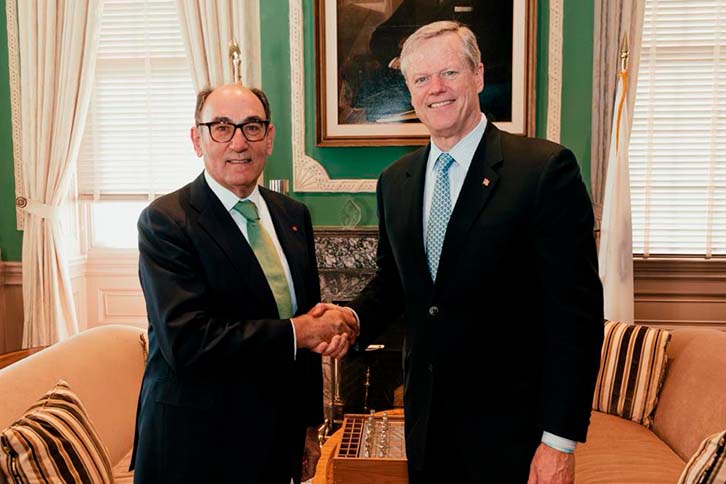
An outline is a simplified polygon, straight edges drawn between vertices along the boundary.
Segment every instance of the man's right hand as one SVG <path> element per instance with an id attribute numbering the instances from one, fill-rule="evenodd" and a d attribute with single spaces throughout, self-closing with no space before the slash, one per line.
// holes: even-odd
<path id="1" fill-rule="evenodd" d="M 292 319 L 295 329 L 298 348 L 306 348 L 318 353 L 336 358 L 341 358 L 346 354 L 349 347 L 355 340 L 359 331 L 358 322 L 351 310 L 334 305 L 320 303 L 306 314 Z"/>

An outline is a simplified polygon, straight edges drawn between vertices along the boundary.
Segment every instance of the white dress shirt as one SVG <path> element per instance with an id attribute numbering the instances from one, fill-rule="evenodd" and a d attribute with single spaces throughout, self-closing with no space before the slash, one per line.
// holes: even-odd
<path id="1" fill-rule="evenodd" d="M 470 165 L 476 150 L 481 141 L 487 125 L 487 118 L 481 113 L 481 119 L 477 126 L 447 152 L 454 160 L 448 172 L 450 187 L 451 207 L 452 213 L 454 208 Z M 436 161 L 443 151 L 431 140 L 431 147 L 427 163 L 424 190 L 423 219 L 423 237 L 425 245 L 427 238 L 428 222 L 436 178 L 434 167 Z"/>

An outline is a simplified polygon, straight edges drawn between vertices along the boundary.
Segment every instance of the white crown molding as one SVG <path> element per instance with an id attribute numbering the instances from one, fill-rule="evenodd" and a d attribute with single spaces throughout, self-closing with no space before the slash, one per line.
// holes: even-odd
<path id="1" fill-rule="evenodd" d="M 16 4 L 15 0 L 6 0 L 6 15 L 8 46 L 8 63 L 11 109 L 13 154 L 14 162 L 14 175 L 16 200 L 24 200 L 24 179 L 22 162 L 21 135 L 20 77 L 19 70 L 18 34 L 17 25 Z M 21 231 L 24 227 L 24 204 L 16 204 L 16 228 Z"/>
<path id="2" fill-rule="evenodd" d="M 547 125 L 546 136 L 549 140 L 559 143 L 561 131 L 561 103 L 562 69 L 563 19 L 563 0 L 550 0 L 549 17 L 548 66 L 548 92 Z"/>
<path id="3" fill-rule="evenodd" d="M 376 188 L 376 179 L 331 179 L 327 172 L 320 162 L 305 153 L 305 94 L 303 15 L 303 0 L 289 0 L 289 10 L 291 87 L 292 125 L 293 192 L 315 192 L 374 193 Z"/>

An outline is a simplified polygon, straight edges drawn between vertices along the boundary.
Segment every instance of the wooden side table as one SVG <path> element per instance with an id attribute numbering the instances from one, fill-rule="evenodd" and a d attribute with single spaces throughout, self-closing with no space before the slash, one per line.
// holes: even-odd
<path id="1" fill-rule="evenodd" d="M 2 354 L 0 354 L 0 369 L 10 365 L 26 357 L 42 350 L 46 348 L 46 346 L 40 346 L 27 349 L 23 349 L 10 352 Z"/>

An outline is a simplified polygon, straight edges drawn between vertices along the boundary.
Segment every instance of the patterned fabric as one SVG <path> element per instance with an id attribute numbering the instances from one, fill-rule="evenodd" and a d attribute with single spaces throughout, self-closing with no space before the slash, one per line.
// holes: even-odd
<path id="1" fill-rule="evenodd" d="M 601 362 L 593 402 L 593 409 L 625 418 L 641 424 L 648 428 L 652 427 L 652 417 L 655 410 L 667 363 L 666 349 L 671 336 L 669 331 L 638 325 L 631 325 L 615 322 L 606 322 L 604 339 L 601 354 Z"/>
<path id="2" fill-rule="evenodd" d="M 60 380 L 55 387 L 29 409 L 24 416 L 0 433 L 0 468 L 10 483 L 19 484 L 60 484 L 73 483 L 104 484 L 113 482 L 110 459 L 107 450 L 100 440 L 80 400 L 70 389 L 67 382 Z"/>
<path id="3" fill-rule="evenodd" d="M 712 435 L 705 439 L 700 445 L 698 449 L 688 462 L 677 484 L 722 484 L 726 483 L 726 430 Z"/>
<path id="4" fill-rule="evenodd" d="M 285 273 L 275 246 L 269 234 L 259 222 L 259 214 L 256 206 L 251 200 L 241 200 L 233 208 L 247 220 L 247 226 L 248 240 L 264 272 L 274 296 L 277 305 L 280 319 L 284 319 L 292 317 L 292 304 L 290 290 Z"/>
<path id="5" fill-rule="evenodd" d="M 439 261 L 449 220 L 451 215 L 451 201 L 449 176 L 448 172 L 454 160 L 449 154 L 444 152 L 439 155 L 434 165 L 434 170 L 437 174 L 428 222 L 426 237 L 427 257 L 430 273 L 434 282 L 436 279 Z"/>

